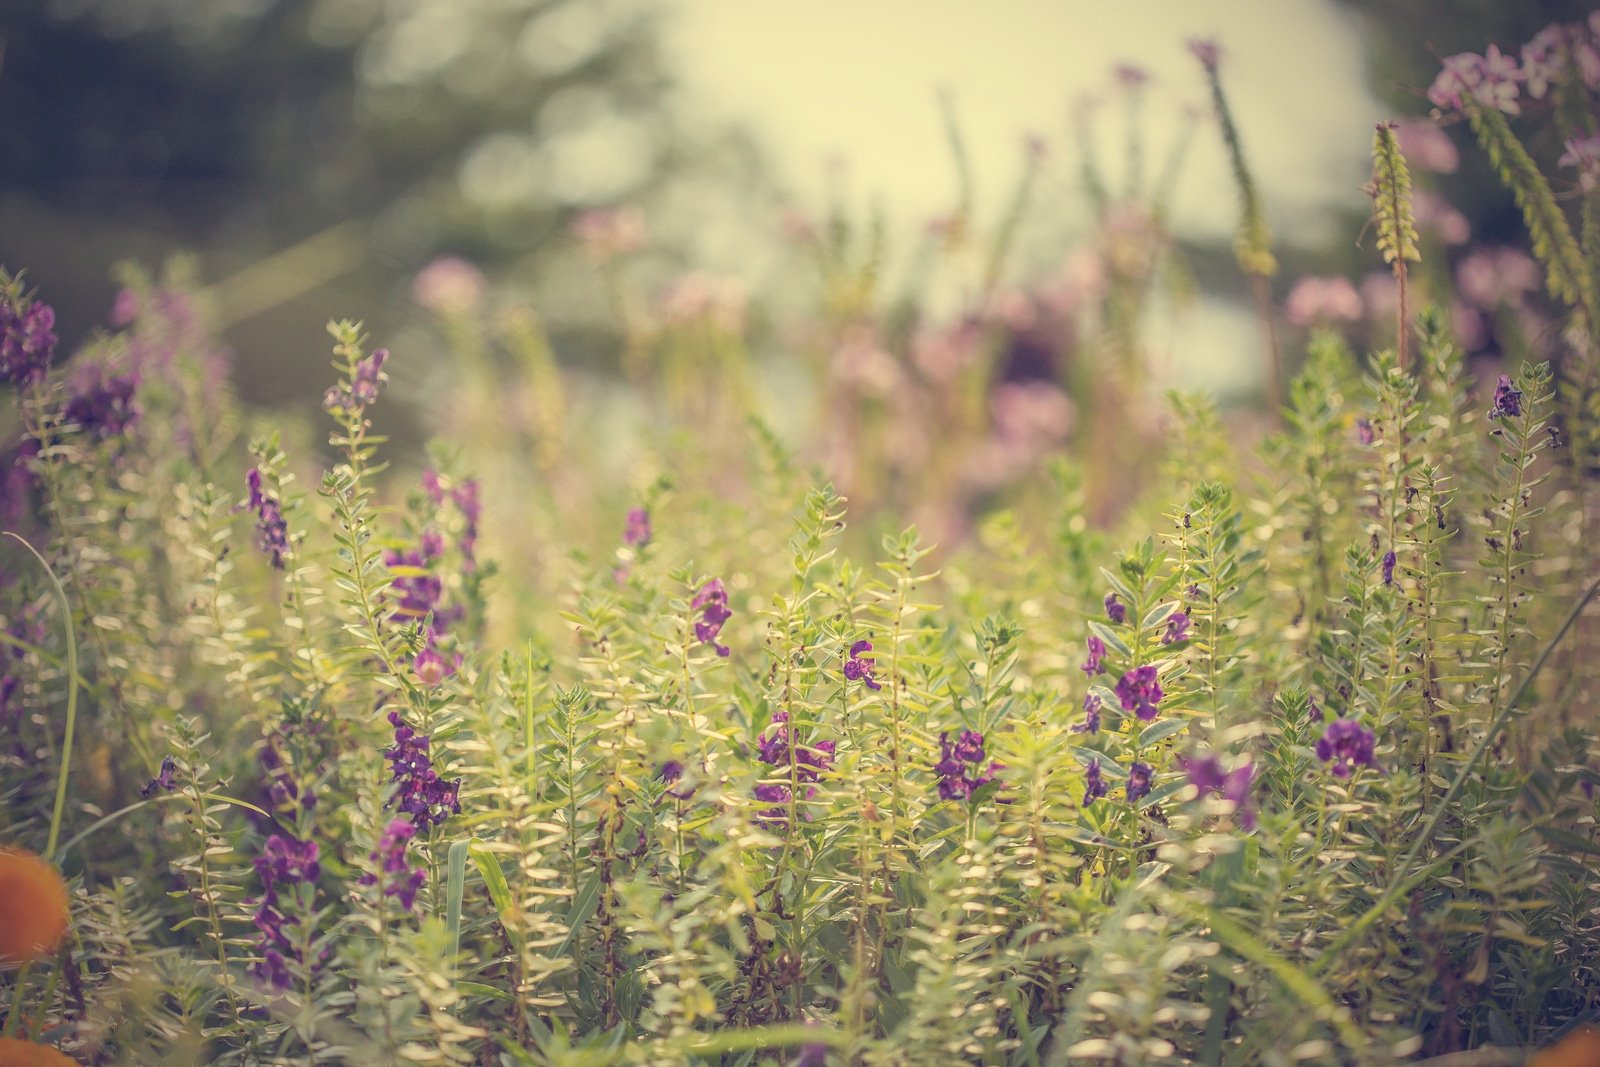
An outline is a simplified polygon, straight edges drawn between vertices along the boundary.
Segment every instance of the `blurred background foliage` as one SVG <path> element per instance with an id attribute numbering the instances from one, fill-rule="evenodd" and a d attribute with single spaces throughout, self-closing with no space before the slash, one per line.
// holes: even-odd
<path id="1" fill-rule="evenodd" d="M 696 244 L 712 225 L 746 229 L 770 245 L 780 206 L 793 197 L 753 131 L 698 115 L 677 90 L 698 57 L 671 43 L 678 6 L 646 0 L 8 0 L 0 14 L 0 256 L 47 290 L 69 345 L 104 320 L 118 286 L 110 266 L 125 258 L 156 265 L 176 249 L 193 251 L 238 358 L 235 378 L 246 400 L 271 406 L 318 396 L 325 377 L 323 324 L 334 317 L 362 316 L 380 344 L 419 319 L 408 284 L 420 267 L 441 254 L 461 255 L 534 297 L 563 365 L 616 367 L 625 351 L 608 294 L 568 233 L 584 209 L 623 203 L 642 206 L 651 228 L 640 271 L 658 289 L 696 258 Z M 1513 46 L 1553 19 L 1581 19 L 1585 5 L 1456 0 L 1337 0 L 1338 13 L 1359 23 L 1371 89 L 1393 115 L 1426 115 L 1425 89 L 1441 56 L 1494 41 Z M 1300 273 L 1361 275 L 1377 265 L 1370 240 L 1351 241 L 1366 220 L 1354 179 L 1348 216 L 1326 229 L 1340 239 L 1308 241 L 1286 227 L 1275 291 L 1281 299 Z M 1440 176 L 1440 193 L 1464 215 L 1476 242 L 1498 243 L 1521 231 L 1516 209 L 1475 152 L 1466 152 L 1458 172 Z M 1225 234 L 1178 235 L 1201 288 L 1239 297 Z M 1058 239 L 1059 229 L 1040 219 L 1079 194 L 1064 181 L 1065 194 L 1038 202 L 1029 228 Z M 421 435 L 415 404 L 386 428 L 408 439 Z M 1038 115 L 1017 120 L 1053 125 L 1068 101 L 1039 101 Z M 1318 39 L 1278 42 L 1317 64 Z M 1057 243 L 1034 256 L 1034 263 L 1063 256 Z M 1359 162 L 1367 146 L 1352 138 L 1350 157 Z M 1541 156 L 1559 154 L 1560 145 L 1534 144 Z M 983 68 L 1003 77 L 999 56 Z M 831 76 L 821 56 L 814 78 Z"/>

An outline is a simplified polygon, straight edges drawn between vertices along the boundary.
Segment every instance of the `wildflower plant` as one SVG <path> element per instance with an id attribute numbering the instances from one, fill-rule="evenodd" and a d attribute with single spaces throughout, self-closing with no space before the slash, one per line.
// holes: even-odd
<path id="1" fill-rule="evenodd" d="M 541 394 L 528 464 L 487 461 L 470 419 L 461 446 L 410 457 L 373 430 L 415 354 L 371 349 L 356 323 L 334 323 L 333 382 L 315 421 L 258 427 L 219 384 L 214 333 L 181 275 L 131 280 L 104 333 L 64 354 L 49 303 L 0 278 L 0 369 L 17 406 L 16 529 L 0 552 L 0 1043 L 84 1062 L 637 1064 L 1203 1062 L 1387 1063 L 1493 1045 L 1516 1055 L 1576 1031 L 1600 997 L 1600 934 L 1591 915 L 1598 764 L 1581 722 L 1594 597 L 1590 205 L 1585 27 L 1561 27 L 1521 51 L 1448 61 L 1434 103 L 1462 112 L 1520 198 L 1552 295 L 1569 310 L 1560 358 L 1472 368 L 1419 280 L 1400 311 L 1394 348 L 1359 356 L 1335 333 L 1314 333 L 1273 435 L 1254 449 L 1205 398 L 1175 397 L 1167 450 L 1107 506 L 1103 447 L 1019 464 L 979 495 L 945 485 L 964 453 L 1011 459 L 956 381 L 985 387 L 1020 320 L 978 316 L 914 359 L 918 309 L 880 315 L 877 239 L 836 220 L 794 233 L 821 269 L 815 335 L 851 358 L 806 362 L 820 395 L 840 398 L 797 449 L 755 412 L 762 373 L 730 290 L 689 286 L 623 338 L 630 388 L 667 389 L 666 420 L 621 486 L 587 446 L 604 426 L 527 314 L 488 321 L 497 296 L 457 264 L 418 281 L 448 341 L 472 360 L 460 403 L 485 405 L 495 373 Z M 1374 145 L 1380 254 L 1399 279 L 1427 271 L 1400 133 L 1383 125 Z M 1577 171 L 1578 225 L 1513 133 L 1548 106 Z M 579 231 L 621 294 L 639 225 L 625 215 L 590 218 Z M 1274 269 L 1259 192 L 1247 186 L 1238 253 L 1253 286 Z M 1027 187 L 1003 219 L 974 276 L 998 300 Z M 1133 346 L 1148 262 L 1139 260 L 1101 305 Z M 977 208 L 964 201 L 929 241 L 939 256 L 971 243 Z M 1218 81 L 1220 51 L 1196 48 L 1243 178 L 1243 153 Z M 843 439 L 851 454 L 836 483 L 809 465 Z M 925 503 L 950 544 L 888 512 Z M 949 430 L 939 441 L 889 436 L 908 416 Z M 315 438 L 328 431 L 332 459 L 318 476 Z M 1144 81 L 1118 75 L 1131 113 Z"/>

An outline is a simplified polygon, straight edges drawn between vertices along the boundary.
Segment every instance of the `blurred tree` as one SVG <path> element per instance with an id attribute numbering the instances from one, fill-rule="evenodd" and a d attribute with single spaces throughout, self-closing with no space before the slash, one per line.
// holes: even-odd
<path id="1" fill-rule="evenodd" d="M 697 146 L 671 111 L 671 86 L 660 42 L 661 6 L 638 0 L 8 0 L 0 17 L 0 224 L 8 266 L 25 267 L 59 307 L 68 336 L 103 318 L 112 292 L 107 267 L 126 256 L 154 262 L 177 247 L 197 250 L 207 279 L 238 278 L 219 290 L 243 363 L 245 391 L 267 401 L 319 390 L 327 317 L 361 314 L 376 328 L 402 277 L 446 249 L 495 268 L 543 246 L 584 206 L 643 198 L 729 149 L 751 166 L 741 144 L 716 134 Z M 295 297 L 269 324 L 249 316 Z M 296 353 L 285 375 L 282 352 Z"/>

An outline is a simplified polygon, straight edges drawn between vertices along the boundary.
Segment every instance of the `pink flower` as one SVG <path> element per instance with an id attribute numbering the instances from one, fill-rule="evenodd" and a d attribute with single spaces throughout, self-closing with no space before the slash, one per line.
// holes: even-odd
<path id="1" fill-rule="evenodd" d="M 1473 96 L 1483 106 L 1496 109 L 1514 115 L 1520 114 L 1520 107 L 1517 101 L 1519 85 L 1523 78 L 1516 59 L 1512 56 L 1501 53 L 1496 45 L 1491 44 L 1486 51 L 1482 63 L 1482 79 L 1473 89 Z"/>
<path id="2" fill-rule="evenodd" d="M 1567 150 L 1558 160 L 1558 166 L 1579 168 L 1579 186 L 1586 192 L 1593 189 L 1600 174 L 1600 133 L 1582 139 L 1568 140 L 1565 145 Z"/>
<path id="3" fill-rule="evenodd" d="M 1415 224 L 1420 231 L 1436 233 L 1445 243 L 1452 246 L 1465 244 L 1469 240 L 1471 232 L 1470 224 L 1464 215 L 1442 198 L 1425 190 L 1417 190 L 1412 198 Z"/>
<path id="4" fill-rule="evenodd" d="M 646 228 L 643 214 L 636 206 L 627 206 L 611 209 L 591 209 L 580 214 L 572 223 L 571 231 L 594 260 L 604 260 L 635 251 L 642 247 L 646 238 Z"/>
<path id="5" fill-rule="evenodd" d="M 1116 66 L 1113 71 L 1113 76 L 1118 83 L 1127 88 L 1136 88 L 1141 86 L 1149 80 L 1149 75 L 1143 68 L 1133 65 L 1124 63 Z"/>
<path id="6" fill-rule="evenodd" d="M 1459 153 L 1451 137 L 1432 122 L 1414 120 L 1400 120 L 1393 125 L 1402 152 L 1411 166 L 1436 173 L 1454 173 L 1459 165 Z"/>
<path id="7" fill-rule="evenodd" d="M 1221 50 L 1216 41 L 1210 38 L 1191 38 L 1188 42 L 1188 47 L 1190 51 L 1202 64 L 1209 71 L 1214 71 L 1220 63 Z"/>
<path id="8" fill-rule="evenodd" d="M 1428 98 L 1436 106 L 1442 109 L 1460 110 L 1464 95 L 1471 93 L 1483 80 L 1483 57 L 1473 53 L 1460 53 L 1446 58 L 1442 61 L 1442 68 L 1428 91 Z"/>
<path id="9" fill-rule="evenodd" d="M 1542 100 L 1550 85 L 1558 79 L 1561 67 L 1562 27 L 1553 24 L 1544 28 L 1522 47 L 1521 52 L 1523 75 L 1530 97 Z"/>
<path id="10" fill-rule="evenodd" d="M 460 257 L 446 256 L 434 260 L 419 272 L 413 282 L 413 297 L 422 308 L 439 315 L 457 315 L 470 312 L 480 304 L 485 294 L 486 284 L 484 276 L 478 268 Z"/>
<path id="11" fill-rule="evenodd" d="M 1537 289 L 1539 285 L 1538 267 L 1527 254 L 1515 248 L 1502 247 L 1498 248 L 1479 248 L 1463 259 L 1456 267 L 1457 287 L 1462 296 L 1481 309 L 1492 311 L 1502 306 L 1520 304 L 1523 294 Z"/>
<path id="12" fill-rule="evenodd" d="M 1286 301 L 1285 313 L 1290 323 L 1303 327 L 1319 323 L 1360 320 L 1363 315 L 1362 301 L 1353 284 L 1343 276 L 1308 276 L 1300 279 L 1291 290 Z"/>

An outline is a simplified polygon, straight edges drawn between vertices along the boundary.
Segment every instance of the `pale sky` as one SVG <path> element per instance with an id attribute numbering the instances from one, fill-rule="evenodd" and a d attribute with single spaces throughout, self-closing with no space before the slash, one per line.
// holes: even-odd
<path id="1" fill-rule="evenodd" d="M 1024 136 L 1041 135 L 1049 145 L 1046 178 L 1071 203 L 1078 164 L 1068 132 L 1071 103 L 1085 94 L 1108 94 L 1115 65 L 1129 63 L 1150 73 L 1145 109 L 1147 172 L 1193 110 L 1208 103 L 1202 71 L 1185 46 L 1191 37 L 1213 37 L 1224 47 L 1223 77 L 1277 237 L 1314 244 L 1346 237 L 1334 228 L 1330 209 L 1362 208 L 1372 125 L 1387 116 L 1367 90 L 1358 22 L 1326 0 L 1125 0 L 1118 4 L 1033 0 L 674 0 L 668 28 L 687 103 L 710 119 L 742 121 L 754 131 L 802 207 L 820 208 L 830 160 L 844 162 L 852 196 L 881 198 L 898 227 L 918 227 L 951 208 L 956 183 L 936 97 L 949 91 L 972 158 L 980 219 L 996 214 L 1015 180 Z M 1237 198 L 1214 127 L 1207 125 L 1195 139 L 1173 204 L 1172 223 L 1185 236 L 1226 236 L 1237 221 Z M 1189 312 L 1181 326 L 1189 363 L 1205 366 L 1206 381 L 1227 388 L 1251 372 L 1247 363 L 1231 368 L 1223 353 L 1254 344 L 1254 326 L 1238 309 L 1204 305 Z M 1112 179 L 1118 178 L 1126 126 L 1115 102 L 1101 108 L 1099 154 Z"/>

